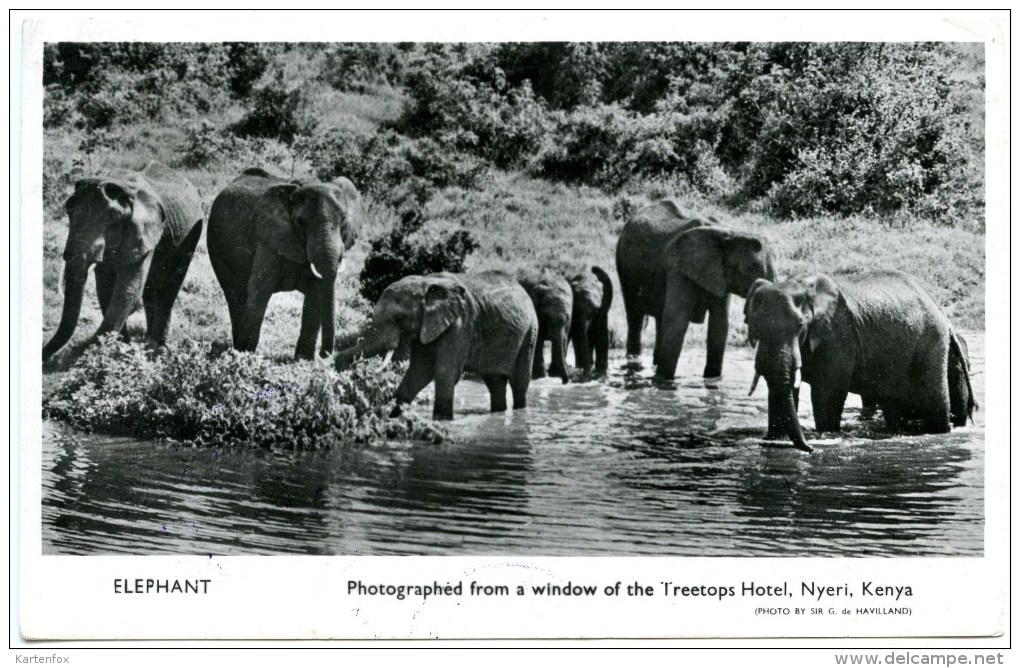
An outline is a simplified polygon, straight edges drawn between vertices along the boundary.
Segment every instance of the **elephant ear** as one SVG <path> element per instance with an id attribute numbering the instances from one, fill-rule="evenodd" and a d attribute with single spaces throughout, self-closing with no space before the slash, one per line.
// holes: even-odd
<path id="1" fill-rule="evenodd" d="M 307 264 L 308 260 L 304 244 L 294 223 L 291 214 L 292 202 L 298 193 L 300 186 L 296 183 L 280 183 L 272 186 L 263 193 L 256 205 L 253 222 L 256 237 L 279 255 L 291 261 L 301 264 Z"/>
<path id="2" fill-rule="evenodd" d="M 426 290 L 423 299 L 423 309 L 420 333 L 421 343 L 428 344 L 434 341 L 450 327 L 454 325 L 460 325 L 466 322 L 470 316 L 469 298 L 464 287 L 452 281 L 443 280 L 431 283 Z"/>
<path id="3" fill-rule="evenodd" d="M 728 293 L 728 282 L 725 270 L 725 247 L 732 234 L 727 231 L 709 227 L 699 227 L 680 234 L 673 242 L 672 256 L 677 266 L 684 275 L 711 294 L 721 298 Z"/>
<path id="4" fill-rule="evenodd" d="M 357 240 L 360 230 L 362 204 L 360 194 L 352 182 L 346 178 L 341 176 L 329 184 L 330 188 L 344 212 L 344 219 L 341 223 L 341 235 L 346 249 L 350 249 Z"/>
<path id="5" fill-rule="evenodd" d="M 111 205 L 124 211 L 130 211 L 130 216 L 123 226 L 113 226 L 105 233 L 108 248 L 120 262 L 131 263 L 137 262 L 153 251 L 163 235 L 165 214 L 160 198 L 152 190 L 126 180 L 105 180 L 100 187 L 103 194 Z"/>
<path id="6" fill-rule="evenodd" d="M 755 293 L 762 288 L 773 284 L 768 279 L 761 278 L 756 280 L 751 286 L 746 297 L 744 307 L 744 319 L 747 330 L 748 339 L 752 346 L 756 345 L 760 337 L 754 325 L 754 316 L 759 304 L 755 298 Z"/>
<path id="7" fill-rule="evenodd" d="M 810 349 L 813 353 L 831 333 L 831 319 L 836 309 L 840 299 L 840 291 L 838 286 L 830 277 L 823 275 L 818 275 L 804 280 L 804 297 L 799 305 L 804 319 L 807 323 L 806 336 Z"/>

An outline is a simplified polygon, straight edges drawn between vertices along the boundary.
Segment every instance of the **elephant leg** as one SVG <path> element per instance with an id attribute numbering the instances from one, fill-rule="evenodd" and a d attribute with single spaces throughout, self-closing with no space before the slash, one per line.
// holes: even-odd
<path id="1" fill-rule="evenodd" d="M 713 301 L 708 314 L 707 349 L 707 355 L 706 364 L 703 375 L 706 380 L 721 378 L 723 361 L 728 334 L 729 294 L 721 299 Z"/>
<path id="2" fill-rule="evenodd" d="M 261 246 L 257 252 L 247 288 L 247 298 L 243 309 L 241 326 L 239 328 L 239 345 L 236 346 L 239 351 L 252 352 L 256 350 L 260 339 L 260 333 L 268 303 L 277 286 L 279 277 L 278 257 L 271 251 Z"/>
<path id="3" fill-rule="evenodd" d="M 677 365 L 690 319 L 690 302 L 686 296 L 674 293 L 672 296 L 668 288 L 667 293 L 667 302 L 660 323 L 662 327 L 657 327 L 656 331 L 657 339 L 657 349 L 656 378 L 663 380 L 672 381 L 675 375 Z"/>
<path id="4" fill-rule="evenodd" d="M 311 294 L 305 294 L 303 303 L 300 334 L 296 345 L 295 358 L 301 360 L 313 360 L 320 326 L 320 311 L 316 298 Z"/>
<path id="5" fill-rule="evenodd" d="M 104 313 L 102 322 L 97 333 L 97 337 L 110 332 L 123 332 L 128 318 L 137 307 L 142 298 L 147 277 L 152 260 L 151 253 L 137 263 L 120 265 L 117 270 L 115 284 L 111 294 L 108 308 Z"/>
<path id="6" fill-rule="evenodd" d="M 569 383 L 569 376 L 565 359 L 568 339 L 568 331 L 565 329 L 554 333 L 551 342 L 552 351 L 551 356 L 552 357 L 549 371 L 550 375 L 559 377 L 564 384 Z"/>
<path id="7" fill-rule="evenodd" d="M 952 425 L 950 404 L 947 392 L 934 392 L 934 388 L 928 388 L 928 393 L 925 397 L 924 405 L 920 406 L 919 413 L 921 417 L 925 433 L 946 433 L 950 431 Z"/>
<path id="8" fill-rule="evenodd" d="M 202 223 L 198 222 L 186 237 L 179 248 L 171 252 L 163 252 L 158 247 L 154 254 L 153 267 L 146 285 L 146 292 L 149 293 L 149 285 L 153 286 L 151 299 L 142 298 L 146 305 L 147 326 L 147 338 L 157 345 L 163 345 L 165 342 L 173 308 L 186 276 L 202 231 Z"/>
<path id="9" fill-rule="evenodd" d="M 899 402 L 889 399 L 883 399 L 880 404 L 886 426 L 891 430 L 898 430 L 902 429 L 906 421 L 904 413 Z"/>
<path id="10" fill-rule="evenodd" d="M 117 277 L 116 269 L 112 267 L 100 263 L 95 266 L 96 290 L 101 311 L 104 315 L 108 312 L 112 299 Z M 122 337 L 126 337 L 126 325 L 118 332 Z"/>
<path id="11" fill-rule="evenodd" d="M 510 378 L 510 384 L 513 401 L 513 409 L 518 409 L 525 408 L 527 404 L 527 393 L 530 382 L 530 375 L 528 372 L 528 367 L 530 362 L 529 347 L 526 341 L 518 353 L 518 357 L 515 362 L 513 372 Z"/>
<path id="12" fill-rule="evenodd" d="M 227 296 L 228 309 L 231 325 L 231 329 L 232 341 L 234 348 L 240 350 L 242 336 L 241 335 L 241 329 L 244 319 L 244 312 L 247 301 L 246 293 L 232 293 Z"/>
<path id="13" fill-rule="evenodd" d="M 544 341 L 539 339 L 535 347 L 532 366 L 531 369 L 531 377 L 537 379 L 546 377 L 546 372 L 544 360 Z"/>
<path id="14" fill-rule="evenodd" d="M 506 376 L 497 374 L 487 374 L 482 376 L 490 395 L 490 412 L 503 412 L 507 410 L 506 393 L 508 379 Z"/>
<path id="15" fill-rule="evenodd" d="M 594 373 L 596 377 L 606 376 L 608 369 L 609 341 L 608 321 L 607 317 L 603 316 L 594 321 L 590 329 L 589 338 L 593 342 L 594 354 Z"/>
<path id="16" fill-rule="evenodd" d="M 816 430 L 820 432 L 839 432 L 841 425 L 841 416 L 848 393 L 847 389 L 841 387 L 820 383 L 816 383 L 811 386 L 811 398 Z"/>
<path id="17" fill-rule="evenodd" d="M 395 399 L 396 403 L 390 417 L 400 416 L 402 410 L 402 406 L 411 402 L 433 379 L 434 364 L 431 356 L 426 354 L 412 354 L 409 366 L 395 393 Z"/>
<path id="18" fill-rule="evenodd" d="M 862 418 L 870 418 L 874 416 L 878 406 L 878 401 L 875 397 L 868 395 L 861 395 L 862 406 L 861 413 Z"/>
<path id="19" fill-rule="evenodd" d="M 454 401 L 455 387 L 460 378 L 462 369 L 457 367 L 437 361 L 435 369 L 435 397 L 433 409 L 433 420 L 452 420 L 454 415 Z"/>
<path id="20" fill-rule="evenodd" d="M 635 358 L 630 364 L 640 364 L 637 360 L 641 353 L 641 337 L 644 321 L 645 314 L 633 303 L 634 299 L 629 300 L 625 300 L 625 306 L 627 321 L 627 335 L 626 352 L 627 356 Z"/>

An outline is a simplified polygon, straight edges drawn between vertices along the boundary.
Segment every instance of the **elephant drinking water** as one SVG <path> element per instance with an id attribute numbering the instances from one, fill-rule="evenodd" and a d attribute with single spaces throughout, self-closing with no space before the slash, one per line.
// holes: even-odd
<path id="1" fill-rule="evenodd" d="M 410 348 L 410 365 L 396 392 L 395 415 L 431 382 L 435 382 L 434 418 L 450 420 L 453 416 L 454 387 L 465 370 L 479 374 L 489 390 L 491 411 L 506 411 L 506 388 L 509 381 L 515 409 L 525 407 L 538 331 L 538 321 L 529 296 L 512 276 L 499 272 L 483 272 L 476 274 L 444 273 L 406 277 L 388 286 L 376 304 L 371 323 L 361 334 L 358 343 L 336 354 L 337 370 L 345 370 L 359 357 L 379 356 L 403 346 Z"/>
<path id="2" fill-rule="evenodd" d="M 60 322 L 56 331 L 43 348 L 43 361 L 48 360 L 70 340 L 78 322 L 89 269 L 95 264 L 96 290 L 103 318 L 97 334 L 122 331 L 128 318 L 140 304 L 144 306 L 148 339 L 159 346 L 165 342 L 171 313 L 201 234 L 204 215 L 197 190 L 190 182 L 159 163 L 152 162 L 140 171 L 115 171 L 108 174 L 79 180 L 65 205 L 69 220 L 68 236 L 64 252 L 64 300 Z"/>
<path id="3" fill-rule="evenodd" d="M 800 379 L 809 383 L 816 430 L 839 431 L 846 394 L 853 392 L 880 406 L 889 428 L 901 428 L 908 420 L 918 420 L 926 433 L 948 433 L 952 424 L 962 425 L 974 407 L 965 346 L 940 308 L 916 281 L 901 272 L 881 271 L 838 280 L 822 275 L 788 280 L 778 285 L 762 279 L 753 285 L 744 308 L 750 341 L 757 346 L 755 361 L 756 377 L 764 377 L 768 385 L 768 438 L 787 435 L 798 449 L 810 450 L 803 435 L 797 414 Z"/>
<path id="4" fill-rule="evenodd" d="M 356 242 L 360 224 L 360 196 L 353 184 L 343 176 L 327 183 L 311 180 L 282 180 L 256 168 L 247 170 L 216 197 L 209 215 L 208 247 L 209 257 L 228 304 L 234 348 L 254 352 L 258 344 L 263 320 L 270 296 L 277 292 L 298 290 L 304 294 L 301 324 L 295 354 L 298 359 L 312 359 L 321 328 L 320 355 L 332 355 L 335 339 L 335 284 L 343 266 L 344 253 Z"/>

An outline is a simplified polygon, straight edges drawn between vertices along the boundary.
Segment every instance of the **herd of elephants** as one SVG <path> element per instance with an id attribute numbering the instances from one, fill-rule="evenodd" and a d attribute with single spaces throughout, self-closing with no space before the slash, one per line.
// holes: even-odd
<path id="1" fill-rule="evenodd" d="M 765 239 L 733 230 L 665 199 L 640 210 L 622 228 L 616 250 L 616 269 L 627 319 L 627 365 L 640 368 L 641 334 L 646 317 L 655 319 L 654 378 L 672 382 L 688 324 L 707 322 L 706 383 L 721 377 L 731 294 L 743 297 L 748 337 L 756 347 L 754 387 L 762 376 L 768 385 L 768 439 L 788 437 L 797 448 L 810 452 L 797 415 L 801 379 L 808 383 L 817 431 L 838 431 L 847 393 L 859 394 L 865 406 L 879 407 L 889 428 L 941 433 L 965 424 L 976 406 L 971 388 L 966 343 L 931 296 L 911 277 L 895 271 L 878 271 L 838 280 L 822 274 L 778 281 L 773 253 Z M 549 374 L 569 381 L 565 352 L 571 342 L 582 380 L 607 372 L 609 342 L 608 311 L 614 294 L 609 275 L 597 266 L 569 278 L 540 267 L 513 275 L 494 271 L 405 277 L 389 285 L 375 305 L 372 321 L 335 355 L 335 283 L 359 231 L 360 195 L 350 180 L 282 179 L 255 167 L 242 173 L 215 198 L 208 215 L 207 253 L 228 305 L 234 348 L 254 352 L 271 294 L 296 290 L 305 295 L 295 357 L 332 356 L 338 369 L 346 369 L 358 358 L 397 353 L 409 357 L 409 366 L 396 392 L 395 414 L 431 382 L 435 383 L 434 418 L 453 419 L 454 387 L 465 370 L 479 375 L 489 390 L 492 411 L 506 411 L 508 382 L 514 408 L 524 408 L 530 379 L 545 376 L 544 341 L 552 342 Z M 123 331 L 128 317 L 141 304 L 146 316 L 147 338 L 157 345 L 165 342 L 171 312 L 207 218 L 194 185 L 168 168 L 152 162 L 141 171 L 118 171 L 78 181 L 65 206 L 70 225 L 64 255 L 64 301 L 59 326 L 42 351 L 45 362 L 71 339 L 78 319 L 89 269 L 95 264 L 96 290 L 103 318 L 97 334 Z"/>

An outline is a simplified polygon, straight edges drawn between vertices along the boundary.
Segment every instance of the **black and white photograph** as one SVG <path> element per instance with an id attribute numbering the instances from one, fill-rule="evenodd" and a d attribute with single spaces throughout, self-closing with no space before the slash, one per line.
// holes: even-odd
<path id="1" fill-rule="evenodd" d="M 969 590 L 958 582 L 950 595 L 932 587 L 1001 562 L 1008 486 L 1008 433 L 987 378 L 1008 354 L 1008 326 L 985 318 L 1007 296 L 986 300 L 986 255 L 1007 255 L 988 243 L 993 225 L 1008 226 L 1008 197 L 991 183 L 988 149 L 1004 124 L 991 125 L 989 72 L 1002 72 L 1001 15 L 975 15 L 975 29 L 906 38 L 832 38 L 831 22 L 873 23 L 872 12 L 807 15 L 819 33 L 791 31 L 787 14 L 764 12 L 779 31 L 715 30 L 656 30 L 607 40 L 512 31 L 503 38 L 462 39 L 411 28 L 351 37 L 352 16 L 327 12 L 307 40 L 275 35 L 263 19 L 247 40 L 174 30 L 151 40 L 113 29 L 49 29 L 25 48 L 24 87 L 36 86 L 42 114 L 23 130 L 40 136 L 35 192 L 20 203 L 40 224 L 23 245 L 22 371 L 23 385 L 22 483 L 39 497 L 22 516 L 41 567 L 112 564 L 97 585 L 105 595 L 211 597 L 235 564 L 275 576 L 312 564 L 338 608 L 436 605 L 457 598 L 465 616 L 450 631 L 323 622 L 322 637 L 474 637 L 472 600 L 506 598 L 507 616 L 554 617 L 578 605 L 612 606 L 615 595 L 637 616 L 714 616 L 747 617 L 754 631 L 654 621 L 647 637 L 926 635 L 923 623 Z M 559 631 L 515 618 L 505 637 L 640 637 L 630 622 Z M 1001 610 L 973 610 L 974 627 L 932 624 L 938 635 L 995 635 Z M 817 617 L 761 619 L 774 594 L 782 607 L 815 606 Z M 251 637 L 306 637 L 267 620 Z M 542 607 L 528 601 L 554 594 L 574 599 Z M 621 577 L 583 575 L 618 563 Z M 505 636 L 480 621 L 483 638 Z M 996 580 L 983 600 L 1000 601 Z M 332 39 L 328 22 L 347 23 Z"/>

